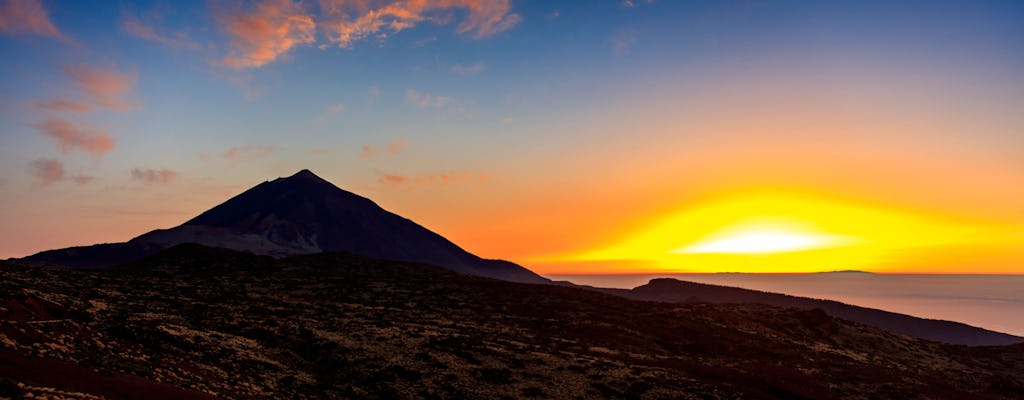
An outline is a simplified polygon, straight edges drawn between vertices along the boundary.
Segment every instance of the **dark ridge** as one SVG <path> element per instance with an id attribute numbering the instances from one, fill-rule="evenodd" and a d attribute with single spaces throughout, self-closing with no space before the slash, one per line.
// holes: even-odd
<path id="1" fill-rule="evenodd" d="M 690 282 L 667 278 L 660 278 L 630 290 L 614 289 L 606 292 L 640 300 L 668 302 L 703 302 L 720 304 L 731 303 L 752 303 L 808 310 L 820 309 L 833 316 L 859 322 L 916 337 L 946 343 L 969 345 L 1006 345 L 1024 342 L 1024 338 L 980 328 L 957 322 L 921 318 L 875 309 L 850 305 L 830 300 L 815 299 L 739 288 Z"/>
<path id="2" fill-rule="evenodd" d="M 87 246 L 79 246 L 61 249 L 48 250 L 20 259 L 23 261 L 43 265 L 56 266 L 79 269 L 89 269 L 104 268 L 133 261 L 151 254 L 159 250 L 159 247 L 146 246 L 134 240 L 123 243 L 112 243 Z"/>
<path id="3" fill-rule="evenodd" d="M 321 399 L 326 398 L 574 399 L 583 398 L 648 399 L 845 399 L 850 398 L 1019 399 L 1024 391 L 1024 346 L 978 347 L 947 345 L 901 335 L 831 316 L 822 311 L 751 304 L 665 303 L 639 301 L 575 287 L 515 283 L 461 274 L 431 266 L 335 253 L 308 254 L 276 259 L 184 244 L 143 260 L 145 269 L 94 271 L 39 268 L 0 261 L 0 305 L 12 312 L 1 316 L 0 397 L 25 398 L 49 388 L 100 395 L 109 398 L 197 398 L 187 388 L 227 398 Z M 266 261 L 271 268 L 257 271 L 246 264 Z M 201 268 L 208 263 L 223 263 L 217 269 Z"/>

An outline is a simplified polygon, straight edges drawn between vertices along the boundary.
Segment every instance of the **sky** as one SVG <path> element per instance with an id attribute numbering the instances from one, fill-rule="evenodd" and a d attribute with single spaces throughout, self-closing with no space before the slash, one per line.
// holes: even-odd
<path id="1" fill-rule="evenodd" d="M 19 257 L 50 248 L 123 241 L 153 229 L 173 227 L 256 184 L 305 169 L 436 231 L 477 255 L 514 261 L 541 273 L 715 272 L 803 272 L 848 269 L 910 273 L 1024 273 L 1024 89 L 1024 3 L 1009 1 L 628 1 L 322 0 L 95 2 L 38 0 L 0 0 L 0 236 L 0 257 Z"/>

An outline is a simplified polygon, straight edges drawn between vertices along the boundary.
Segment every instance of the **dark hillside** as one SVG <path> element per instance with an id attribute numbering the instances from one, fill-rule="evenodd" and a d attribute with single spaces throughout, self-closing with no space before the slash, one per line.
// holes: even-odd
<path id="1" fill-rule="evenodd" d="M 798 310 L 759 305 L 678 304 L 638 301 L 572 287 L 519 284 L 463 275 L 427 265 L 374 260 L 347 254 L 302 255 L 278 260 L 224 250 L 185 245 L 116 270 L 83 271 L 30 267 L 8 262 L 0 267 L 2 315 L 0 364 L 40 360 L 158 383 L 226 398 L 685 398 L 1020 398 L 1024 390 L 1024 346 L 964 347 L 929 342 L 830 317 L 821 310 Z M 94 390 L 80 383 L 47 381 L 22 369 L 5 373 L 9 382 L 74 391 Z"/>

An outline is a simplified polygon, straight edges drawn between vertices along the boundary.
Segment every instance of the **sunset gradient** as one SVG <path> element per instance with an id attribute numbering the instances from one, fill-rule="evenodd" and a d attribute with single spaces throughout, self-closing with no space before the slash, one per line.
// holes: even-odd
<path id="1" fill-rule="evenodd" d="M 852 269 L 898 273 L 1024 273 L 1024 22 L 1024 2 L 776 2 L 427 0 L 417 1 L 86 2 L 35 0 L 0 0 L 0 186 L 0 257 L 19 257 L 47 249 L 125 240 L 150 230 L 175 226 L 256 184 L 305 169 L 427 227 L 479 256 L 512 260 L 540 273 L 809 272 Z"/>

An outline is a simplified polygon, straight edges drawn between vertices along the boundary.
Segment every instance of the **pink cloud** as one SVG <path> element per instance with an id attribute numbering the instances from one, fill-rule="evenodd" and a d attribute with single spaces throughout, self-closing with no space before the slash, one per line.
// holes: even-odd
<path id="1" fill-rule="evenodd" d="M 387 0 L 377 1 L 355 0 L 319 0 L 320 15 L 316 16 L 303 7 L 303 3 L 290 0 L 264 0 L 252 6 L 217 12 L 221 29 L 231 37 L 231 50 L 220 62 L 225 66 L 235 69 L 257 68 L 279 59 L 297 46 L 315 44 L 318 26 L 329 43 L 348 48 L 356 41 L 368 39 L 382 40 L 393 34 L 413 27 L 422 22 L 445 24 L 455 17 L 457 10 L 466 11 L 455 31 L 478 38 L 484 38 L 509 29 L 521 21 L 521 16 L 511 12 L 511 0 Z M 134 20 L 126 20 L 124 30 L 137 36 L 168 44 L 179 39 L 160 35 L 151 27 Z"/>
<path id="2" fill-rule="evenodd" d="M 96 178 L 92 176 L 80 175 L 75 175 L 70 177 L 71 180 L 77 184 L 82 185 L 82 184 L 86 184 L 91 182 Z"/>
<path id="3" fill-rule="evenodd" d="M 392 174 L 381 174 L 380 178 L 377 180 L 381 183 L 388 184 L 399 184 L 407 182 L 410 179 L 402 175 Z"/>
<path id="4" fill-rule="evenodd" d="M 75 175 L 67 176 L 63 163 L 56 159 L 37 159 L 30 162 L 31 173 L 37 180 L 36 184 L 40 186 L 47 186 L 54 183 L 70 179 L 73 182 L 80 185 L 89 183 L 93 181 L 96 177 L 84 175 Z"/>
<path id="5" fill-rule="evenodd" d="M 115 111 L 126 111 L 138 108 L 138 103 L 122 100 L 121 97 L 133 89 L 137 74 L 120 72 L 112 67 L 104 68 L 93 68 L 83 65 L 77 66 L 63 66 L 64 71 L 72 78 L 74 85 L 82 91 L 82 98 L 74 101 L 67 96 L 59 96 L 32 103 L 32 107 L 49 111 L 87 113 L 102 109 L 107 109 Z"/>
<path id="6" fill-rule="evenodd" d="M 315 39 L 316 24 L 312 16 L 304 11 L 300 3 L 295 3 L 290 0 L 266 0 L 255 5 L 253 10 L 238 10 L 220 13 L 218 19 L 224 31 L 232 37 L 232 51 L 221 60 L 225 66 L 236 69 L 254 68 L 262 66 L 280 57 L 297 45 L 312 44 Z"/>
<path id="7" fill-rule="evenodd" d="M 142 169 L 136 168 L 131 170 L 131 175 L 132 179 L 139 180 L 149 184 L 167 184 L 174 180 L 179 174 L 178 172 L 167 169 Z"/>
<path id="8" fill-rule="evenodd" d="M 65 66 L 64 70 L 75 82 L 89 100 L 98 106 L 116 111 L 126 111 L 137 108 L 139 104 L 122 100 L 121 96 L 131 91 L 134 87 L 137 75 L 133 72 L 128 73 L 120 72 L 111 67 L 97 69 L 82 65 L 77 66 Z"/>
<path id="9" fill-rule="evenodd" d="M 30 163 L 32 174 L 37 180 L 37 183 L 42 186 L 46 186 L 64 179 L 65 175 L 65 170 L 62 162 L 55 159 L 37 159 Z"/>
<path id="10" fill-rule="evenodd" d="M 99 155 L 103 155 L 112 150 L 115 146 L 114 140 L 105 132 L 89 128 L 83 129 L 70 122 L 62 118 L 52 117 L 34 126 L 41 132 L 47 136 L 57 139 L 57 146 L 60 151 L 66 154 L 75 150 L 79 150 Z"/>
<path id="11" fill-rule="evenodd" d="M 359 158 L 362 159 L 370 158 L 379 155 L 392 155 L 404 149 L 409 143 L 403 139 L 397 139 L 389 142 L 383 146 L 379 146 L 363 145 Z"/>
<path id="12" fill-rule="evenodd" d="M 368 38 L 383 39 L 390 35 L 412 27 L 421 22 L 446 23 L 450 18 L 453 9 L 463 9 L 468 11 L 468 15 L 461 21 L 456 29 L 460 33 L 467 33 L 477 38 L 486 37 L 508 29 L 520 22 L 521 16 L 511 12 L 510 0 L 404 0 L 376 2 L 372 5 L 365 1 L 321 0 L 320 5 L 323 12 L 323 20 L 320 25 L 327 35 L 329 41 L 343 47 L 349 47 L 356 41 Z"/>
<path id="13" fill-rule="evenodd" d="M 52 98 L 39 102 L 32 103 L 32 106 L 36 108 L 52 111 L 73 112 L 78 112 L 83 113 L 90 112 L 94 110 L 93 106 L 87 101 L 74 101 L 61 97 L 56 98 Z"/>
<path id="14" fill-rule="evenodd" d="M 27 33 L 67 40 L 63 33 L 52 23 L 47 12 L 38 0 L 8 0 L 0 5 L 0 31 L 10 34 L 21 33 Z"/>
<path id="15" fill-rule="evenodd" d="M 464 182 L 485 182 L 490 180 L 490 175 L 482 173 L 456 172 L 434 173 L 412 176 L 382 172 L 378 171 L 378 182 L 387 185 L 412 184 L 444 184 Z"/>

